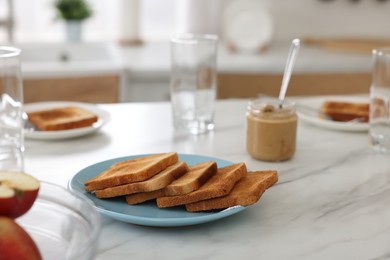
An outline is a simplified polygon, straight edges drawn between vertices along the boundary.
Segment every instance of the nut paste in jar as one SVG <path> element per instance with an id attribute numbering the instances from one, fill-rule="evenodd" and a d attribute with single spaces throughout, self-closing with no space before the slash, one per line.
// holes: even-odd
<path id="1" fill-rule="evenodd" d="M 290 159 L 294 155 L 296 147 L 297 118 L 294 107 L 291 103 L 285 102 L 282 108 L 280 108 L 277 100 L 256 99 L 250 102 L 248 106 L 247 117 L 247 150 L 253 158 L 266 161 L 281 161 Z"/>

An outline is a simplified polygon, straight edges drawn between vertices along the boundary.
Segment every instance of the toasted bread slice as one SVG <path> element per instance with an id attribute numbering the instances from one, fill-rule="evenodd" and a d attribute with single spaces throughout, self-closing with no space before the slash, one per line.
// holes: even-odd
<path id="1" fill-rule="evenodd" d="M 256 172 L 250 172 L 237 183 L 229 194 L 225 196 L 216 198 L 208 199 L 192 203 L 186 205 L 186 210 L 192 212 L 212 210 L 218 209 L 222 209 L 235 206 L 248 206 L 253 204 L 257 202 L 265 191 L 267 189 L 277 182 L 278 178 L 276 171 L 258 171 Z"/>
<path id="2" fill-rule="evenodd" d="M 206 162 L 189 167 L 189 171 L 183 176 L 174 181 L 162 190 L 165 196 L 172 196 L 186 194 L 198 189 L 209 179 L 214 175 L 215 175 L 218 169 L 216 163 L 212 161 Z"/>
<path id="3" fill-rule="evenodd" d="M 178 160 L 178 156 L 176 152 L 167 153 L 151 155 L 119 162 L 114 164 L 105 171 L 91 179 L 85 182 L 87 192 L 125 184 L 147 180 L 148 179 L 165 169 L 169 166 L 175 164 Z"/>
<path id="4" fill-rule="evenodd" d="M 187 194 L 182 195 L 161 197 L 157 198 L 157 206 L 161 208 L 170 207 L 174 206 L 187 204 L 202 200 L 223 196 L 229 193 L 233 187 L 236 183 L 238 181 L 247 174 L 246 167 L 244 163 L 239 163 L 218 169 L 217 173 L 213 176 L 203 185 L 199 189 Z"/>
<path id="5" fill-rule="evenodd" d="M 127 203 L 132 205 L 141 203 L 150 200 L 156 199 L 157 197 L 170 196 L 185 194 L 189 193 L 197 189 L 201 186 L 212 176 L 218 171 L 216 162 L 205 162 L 195 165 L 189 167 L 189 171 L 179 178 L 175 180 L 170 184 L 163 189 L 149 192 L 144 192 L 127 195 L 126 198 Z"/>
<path id="6" fill-rule="evenodd" d="M 335 121 L 350 121 L 358 118 L 360 122 L 368 122 L 369 112 L 369 104 L 365 103 L 333 101 L 327 101 L 322 104 L 321 112 L 325 114 Z"/>
<path id="7" fill-rule="evenodd" d="M 180 161 L 175 164 L 168 167 L 164 170 L 150 178 L 144 181 L 126 184 L 107 188 L 94 191 L 97 198 L 108 198 L 137 193 L 140 192 L 147 192 L 152 191 L 159 190 L 165 187 L 173 181 L 178 178 L 184 174 L 188 171 L 188 166 L 184 161 Z"/>
<path id="8" fill-rule="evenodd" d="M 149 192 L 142 192 L 129 195 L 126 195 L 126 202 L 131 205 L 133 205 L 141 203 L 147 201 L 155 199 L 164 195 L 163 190 L 164 189 L 162 189 L 158 190 Z"/>
<path id="9" fill-rule="evenodd" d="M 79 107 L 74 107 L 66 107 L 51 109 L 44 110 L 33 112 L 28 113 L 28 118 L 31 123 L 39 129 L 45 131 L 52 131 L 65 130 L 84 127 L 90 126 L 94 123 L 98 121 L 98 116 L 91 112 Z"/>

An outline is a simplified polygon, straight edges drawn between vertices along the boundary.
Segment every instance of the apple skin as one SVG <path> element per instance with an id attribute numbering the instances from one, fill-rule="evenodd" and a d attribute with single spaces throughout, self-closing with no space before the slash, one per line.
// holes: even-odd
<path id="1" fill-rule="evenodd" d="M 28 233 L 11 218 L 5 217 L 0 216 L 0 260 L 9 260 L 13 259 L 24 260 L 40 260 L 42 259 L 41 255 L 37 246 L 33 240 Z"/>
<path id="2" fill-rule="evenodd" d="M 12 218 L 16 218 L 22 215 L 28 211 L 32 206 L 37 197 L 40 185 L 39 181 L 32 176 L 25 173 L 17 172 L 10 172 L 0 171 L 0 216 L 7 216 Z"/>

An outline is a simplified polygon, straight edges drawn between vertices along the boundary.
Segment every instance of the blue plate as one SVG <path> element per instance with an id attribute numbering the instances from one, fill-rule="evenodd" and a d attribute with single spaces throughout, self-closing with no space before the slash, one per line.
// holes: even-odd
<path id="1" fill-rule="evenodd" d="M 117 158 L 100 162 L 85 168 L 80 171 L 69 181 L 68 186 L 70 190 L 80 192 L 93 202 L 98 212 L 117 220 L 134 224 L 149 226 L 164 227 L 184 226 L 200 224 L 216 220 L 230 216 L 242 211 L 247 207 L 238 206 L 229 208 L 219 211 L 190 213 L 186 211 L 184 207 L 174 207 L 161 209 L 157 207 L 155 201 L 152 201 L 136 205 L 128 205 L 123 197 L 108 199 L 98 199 L 92 194 L 85 191 L 84 182 L 89 179 L 101 173 L 113 164 L 117 162 L 144 156 L 149 154 L 140 155 Z M 184 160 L 188 165 L 192 165 L 207 161 L 215 161 L 220 168 L 234 163 L 227 161 L 211 157 L 197 155 L 179 154 L 179 160 Z"/>

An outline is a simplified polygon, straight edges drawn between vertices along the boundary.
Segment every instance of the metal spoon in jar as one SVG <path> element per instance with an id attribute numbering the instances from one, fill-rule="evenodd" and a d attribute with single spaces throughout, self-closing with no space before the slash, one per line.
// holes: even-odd
<path id="1" fill-rule="evenodd" d="M 289 83 L 292 72 L 296 59 L 300 46 L 300 40 L 295 38 L 292 42 L 289 53 L 284 73 L 280 91 L 279 96 L 279 108 L 282 108 L 284 101 L 286 93 Z"/>

